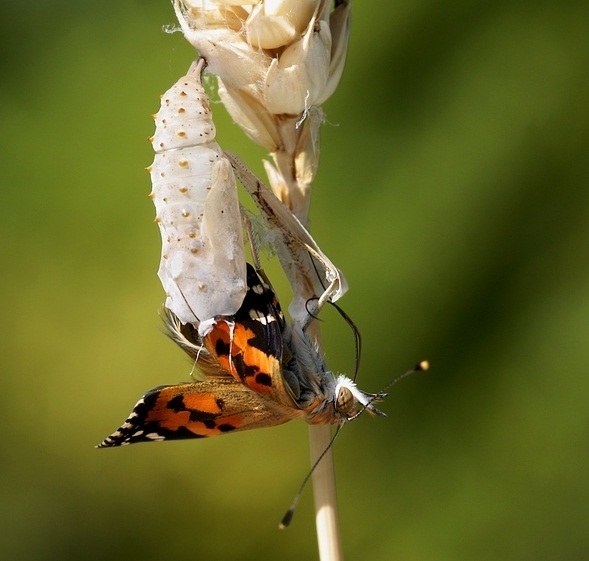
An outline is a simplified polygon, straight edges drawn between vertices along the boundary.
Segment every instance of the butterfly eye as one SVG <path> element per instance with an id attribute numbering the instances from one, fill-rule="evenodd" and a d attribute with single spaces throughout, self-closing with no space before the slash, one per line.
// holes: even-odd
<path id="1" fill-rule="evenodd" d="M 347 416 L 353 415 L 356 412 L 354 396 L 348 387 L 343 386 L 339 388 L 336 399 L 336 410 L 341 413 Z"/>
<path id="2" fill-rule="evenodd" d="M 162 257 L 158 274 L 167 296 L 165 305 L 184 323 L 200 324 L 202 331 L 212 326 L 214 316 L 235 314 L 243 302 L 247 288 L 245 257 L 240 210 L 235 179 L 231 166 L 215 139 L 216 133 L 208 98 L 201 82 L 201 74 L 205 63 L 201 58 L 190 69 L 187 75 L 178 80 L 162 97 L 160 110 L 155 117 L 156 131 L 150 141 L 156 153 L 153 164 L 149 169 L 152 181 L 152 197 L 156 210 L 156 218 L 162 238 Z"/>

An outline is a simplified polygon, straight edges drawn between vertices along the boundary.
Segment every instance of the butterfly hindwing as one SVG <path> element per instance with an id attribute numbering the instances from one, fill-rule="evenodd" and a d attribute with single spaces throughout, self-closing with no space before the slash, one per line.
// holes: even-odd
<path id="1" fill-rule="evenodd" d="M 281 424 L 298 416 L 293 412 L 252 391 L 239 382 L 228 377 L 215 377 L 198 382 L 171 386 L 160 386 L 146 393 L 137 403 L 129 416 L 119 429 L 105 439 L 98 447 L 110 447 L 142 442 L 199 438 L 223 434 L 230 432 Z"/>

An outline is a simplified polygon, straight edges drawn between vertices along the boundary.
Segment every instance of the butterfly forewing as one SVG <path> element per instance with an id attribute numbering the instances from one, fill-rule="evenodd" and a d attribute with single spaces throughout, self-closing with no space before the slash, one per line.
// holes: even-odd
<path id="1" fill-rule="evenodd" d="M 248 264 L 247 269 L 248 290 L 242 306 L 232 318 L 219 319 L 211 330 L 204 338 L 205 345 L 211 354 L 217 357 L 220 365 L 237 379 L 256 392 L 269 397 L 278 403 L 291 407 L 296 407 L 291 392 L 283 377 L 283 355 L 285 350 L 283 336 L 286 324 L 279 304 L 272 289 L 263 282 L 253 267 Z"/>

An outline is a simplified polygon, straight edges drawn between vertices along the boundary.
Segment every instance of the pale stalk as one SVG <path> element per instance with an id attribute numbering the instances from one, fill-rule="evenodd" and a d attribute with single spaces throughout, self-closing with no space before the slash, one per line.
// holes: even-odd
<path id="1" fill-rule="evenodd" d="M 343 553 L 341 541 L 337 508 L 337 502 L 334 465 L 331 447 L 323 457 L 312 475 L 312 479 L 316 516 L 316 528 L 318 541 L 319 557 L 321 561 L 343 561 Z M 332 437 L 331 427 L 327 425 L 309 425 L 311 460 L 312 466 L 328 446 Z"/>

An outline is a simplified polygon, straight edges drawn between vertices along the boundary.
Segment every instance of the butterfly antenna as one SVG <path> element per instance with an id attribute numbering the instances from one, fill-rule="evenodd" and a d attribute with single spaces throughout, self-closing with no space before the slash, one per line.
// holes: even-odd
<path id="1" fill-rule="evenodd" d="M 355 353 L 355 363 L 354 374 L 352 378 L 355 382 L 359 369 L 362 349 L 362 344 L 361 335 L 359 330 L 354 322 L 350 316 L 337 304 L 333 302 L 329 302 L 337 311 L 340 315 L 345 321 L 352 330 L 354 335 Z"/>
<path id="2" fill-rule="evenodd" d="M 336 303 L 329 301 L 329 304 L 336 309 L 339 315 L 341 316 L 351 329 L 354 335 L 355 359 L 355 364 L 354 373 L 352 378 L 354 382 L 357 377 L 359 369 L 361 354 L 361 335 L 359 330 L 350 316 Z M 309 308 L 309 303 L 318 299 L 317 297 L 309 299 L 306 303 L 306 310 L 309 317 L 317 321 L 321 321 Z M 302 328 L 305 330 L 306 326 Z"/>
<path id="3" fill-rule="evenodd" d="M 353 415 L 348 418 L 347 421 L 351 421 L 355 419 L 363 413 L 367 408 L 371 412 L 382 415 L 386 415 L 384 413 L 371 406 L 375 401 L 383 400 L 387 396 L 386 391 L 395 384 L 407 377 L 417 372 L 429 370 L 430 365 L 428 360 L 423 360 L 411 369 L 396 377 L 379 392 L 375 394 Z"/>
<path id="4" fill-rule="evenodd" d="M 306 485 L 317 467 L 327 453 L 333 445 L 335 440 L 339 434 L 342 425 L 338 425 L 336 430 L 329 443 L 315 462 L 301 484 L 289 508 L 283 517 L 279 525 L 279 529 L 286 529 L 290 524 L 294 515 L 295 510 L 299 502 Z"/>
<path id="5" fill-rule="evenodd" d="M 299 502 L 306 485 L 317 467 L 327 453 L 333 445 L 342 428 L 343 424 L 339 424 L 329 443 L 315 462 L 308 473 L 305 477 L 295 496 L 289 508 L 283 517 L 279 525 L 279 529 L 286 529 L 290 524 L 294 515 L 295 510 Z M 386 396 L 385 392 L 391 387 L 403 379 L 417 372 L 429 370 L 430 365 L 427 359 L 419 362 L 416 366 L 400 375 L 394 379 L 388 384 L 378 393 L 373 396 L 356 414 L 348 418 L 346 422 L 355 419 L 375 401 L 381 399 Z"/>
<path id="6" fill-rule="evenodd" d="M 391 387 L 403 379 L 417 372 L 424 371 L 428 371 L 430 367 L 430 363 L 426 360 L 422 360 L 415 366 L 411 369 L 405 372 L 394 379 L 382 389 L 381 394 L 387 391 Z"/>

